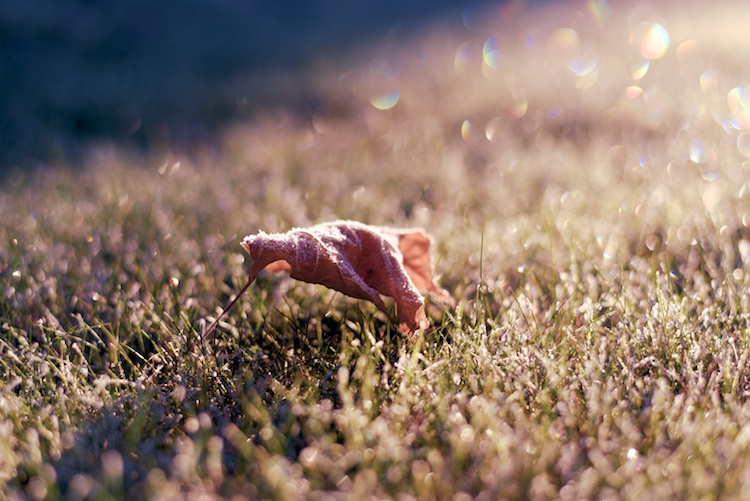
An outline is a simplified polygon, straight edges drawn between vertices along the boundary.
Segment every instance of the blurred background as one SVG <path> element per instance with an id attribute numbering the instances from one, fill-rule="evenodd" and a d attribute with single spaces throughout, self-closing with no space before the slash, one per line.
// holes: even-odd
<path id="1" fill-rule="evenodd" d="M 404 40 L 427 25 L 441 25 L 447 30 L 467 30 L 493 2 L 482 0 L 378 0 L 320 0 L 313 2 L 242 0 L 125 0 L 111 3 L 91 0 L 0 0 L 0 169 L 26 168 L 45 163 L 74 164 L 87 145 L 104 141 L 144 151 L 167 145 L 183 149 L 198 143 L 209 145 L 222 126 L 283 102 L 284 107 L 303 113 L 308 108 L 317 106 L 313 81 L 318 73 L 340 70 L 370 48 L 396 39 Z"/>

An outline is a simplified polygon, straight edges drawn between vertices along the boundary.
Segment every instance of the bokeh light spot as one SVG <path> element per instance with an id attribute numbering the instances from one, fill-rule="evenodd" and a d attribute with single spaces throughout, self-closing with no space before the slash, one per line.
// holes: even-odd
<path id="1" fill-rule="evenodd" d="M 370 63 L 369 70 L 370 74 L 392 80 L 396 78 L 401 72 L 401 66 L 383 59 L 375 59 Z"/>
<path id="2" fill-rule="evenodd" d="M 639 59 L 632 61 L 629 68 L 630 78 L 633 80 L 639 80 L 643 78 L 646 74 L 650 67 L 650 63 L 648 59 Z"/>
<path id="3" fill-rule="evenodd" d="M 484 64 L 491 68 L 496 69 L 499 67 L 500 55 L 495 37 L 493 36 L 486 40 L 483 46 L 482 50 L 483 60 Z"/>
<path id="4" fill-rule="evenodd" d="M 391 91 L 386 93 L 375 97 L 370 100 L 371 104 L 377 109 L 383 111 L 388 110 L 394 107 L 399 102 L 400 96 L 400 91 L 396 90 Z"/>
<path id="5" fill-rule="evenodd" d="M 670 45 L 670 38 L 665 28 L 659 23 L 654 22 L 652 23 L 644 23 L 644 34 L 641 39 L 640 44 L 640 52 L 643 57 L 649 60 L 654 60 L 659 59 L 664 56 Z"/>
<path id="6" fill-rule="evenodd" d="M 454 58 L 454 68 L 457 73 L 462 73 L 468 69 L 469 63 L 471 59 L 471 46 L 470 42 L 466 42 L 461 44 L 456 51 Z"/>
<path id="7" fill-rule="evenodd" d="M 737 147 L 739 151 L 743 156 L 750 157 L 750 132 L 744 132 L 737 137 Z"/>
<path id="8" fill-rule="evenodd" d="M 492 117 L 488 122 L 485 128 L 485 134 L 486 138 L 490 141 L 495 141 L 499 136 L 502 129 L 503 119 L 500 117 Z"/>
<path id="9" fill-rule="evenodd" d="M 561 56 L 567 61 L 578 57 L 580 52 L 581 44 L 580 38 L 577 32 L 569 28 L 559 28 L 552 32 L 547 39 L 547 48 L 555 55 Z"/>
<path id="10" fill-rule="evenodd" d="M 720 174 L 719 170 L 715 168 L 715 166 L 710 163 L 705 166 L 701 168 L 701 177 L 703 180 L 711 182 L 715 181 L 719 178 Z"/>
<path id="11" fill-rule="evenodd" d="M 599 70 L 598 60 L 594 57 L 581 54 L 577 57 L 568 61 L 567 66 L 577 77 L 575 86 L 580 89 L 584 89 L 590 87 L 595 84 L 598 78 Z"/>
<path id="12" fill-rule="evenodd" d="M 700 50 L 700 45 L 698 41 L 690 39 L 684 41 L 677 46 L 675 53 L 680 64 L 689 64 L 695 61 L 699 58 Z"/>
<path id="13" fill-rule="evenodd" d="M 699 81 L 701 89 L 705 94 L 709 95 L 715 93 L 718 89 L 718 83 L 719 75 L 717 71 L 713 69 L 708 69 L 701 74 Z"/>
<path id="14" fill-rule="evenodd" d="M 599 69 L 597 64 L 591 72 L 584 74 L 578 76 L 575 86 L 579 89 L 584 89 L 588 88 L 592 86 L 597 82 L 599 74 Z"/>
<path id="15" fill-rule="evenodd" d="M 527 29 L 524 40 L 527 47 L 530 48 L 534 48 L 537 44 L 538 28 L 531 28 Z"/>
<path id="16" fill-rule="evenodd" d="M 700 164 L 706 162 L 709 158 L 709 154 L 705 146 L 701 140 L 696 140 L 691 144 L 689 152 L 689 157 L 692 162 Z"/>
<path id="17" fill-rule="evenodd" d="M 461 126 L 461 135 L 463 139 L 467 142 L 471 141 L 473 137 L 473 127 L 470 121 L 468 120 L 464 120 Z"/>
<path id="18" fill-rule="evenodd" d="M 611 9 L 608 0 L 588 0 L 587 3 L 588 9 L 590 13 L 594 19 L 600 22 L 602 21 L 611 14 Z"/>
<path id="19" fill-rule="evenodd" d="M 727 104 L 732 117 L 731 126 L 739 130 L 750 129 L 750 87 L 735 87 L 728 92 L 727 97 Z"/>
<path id="20" fill-rule="evenodd" d="M 640 98 L 643 94 L 643 88 L 636 86 L 628 86 L 624 91 L 624 96 L 628 99 L 636 99 Z"/>
<path id="21" fill-rule="evenodd" d="M 517 120 L 523 117 L 526 113 L 528 109 L 528 102 L 524 99 L 525 100 L 518 101 L 507 110 L 506 115 L 509 120 Z"/>
<path id="22" fill-rule="evenodd" d="M 462 15 L 462 19 L 465 26 L 469 31 L 475 31 L 479 29 L 483 21 L 484 15 L 484 11 L 480 2 L 476 1 L 467 1 L 464 6 Z"/>
<path id="23" fill-rule="evenodd" d="M 570 60 L 567 65 L 570 70 L 575 74 L 579 76 L 589 75 L 597 69 L 598 65 L 596 58 L 578 57 L 577 58 Z"/>

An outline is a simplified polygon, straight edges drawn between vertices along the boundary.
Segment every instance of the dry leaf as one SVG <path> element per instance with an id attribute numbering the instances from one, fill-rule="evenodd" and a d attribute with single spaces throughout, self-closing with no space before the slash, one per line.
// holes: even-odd
<path id="1" fill-rule="evenodd" d="M 450 305 L 456 305 L 451 296 L 434 282 L 429 251 L 431 240 L 423 231 L 415 229 L 403 230 L 372 226 L 350 221 L 338 221 L 305 228 L 297 228 L 282 234 L 269 234 L 262 232 L 244 238 L 242 245 L 252 258 L 252 267 L 249 274 L 249 281 L 253 281 L 261 270 L 289 272 L 291 277 L 302 281 L 324 285 L 352 297 L 372 301 L 381 311 L 388 312 L 381 295 L 395 299 L 401 331 L 411 337 L 420 329 L 428 326 L 420 290 L 433 293 Z"/>

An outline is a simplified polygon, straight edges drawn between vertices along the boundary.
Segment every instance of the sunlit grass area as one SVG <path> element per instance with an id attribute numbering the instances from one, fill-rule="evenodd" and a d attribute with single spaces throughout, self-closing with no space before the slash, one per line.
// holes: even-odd
<path id="1" fill-rule="evenodd" d="M 187 154 L 166 150 L 139 156 L 110 145 L 94 149 L 80 165 L 47 168 L 6 179 L 0 197 L 0 497 L 12 499 L 242 499 L 743 499 L 750 484 L 750 131 L 750 8 L 739 2 L 627 4 L 588 1 L 528 10 L 515 1 L 466 20 L 467 30 L 449 36 L 437 29 L 414 35 L 405 45 L 376 47 L 346 70 L 316 76 L 318 103 L 304 113 L 277 106 L 227 130 L 220 144 Z M 244 285 L 249 265 L 238 242 L 256 230 L 281 231 L 340 218 L 400 227 L 422 226 L 434 237 L 433 258 L 440 281 L 459 303 L 451 310 L 427 298 L 431 328 L 413 345 L 398 332 L 396 315 L 318 286 L 264 274 L 220 323 L 217 344 L 205 347 L 200 335 Z"/>

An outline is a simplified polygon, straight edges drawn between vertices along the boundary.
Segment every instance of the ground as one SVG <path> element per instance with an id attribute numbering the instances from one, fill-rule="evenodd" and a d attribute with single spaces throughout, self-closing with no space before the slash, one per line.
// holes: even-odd
<path id="1" fill-rule="evenodd" d="M 0 496 L 12 499 L 213 498 L 288 499 L 742 499 L 750 480 L 750 304 L 750 137 L 749 8 L 731 2 L 628 4 L 590 1 L 528 7 L 512 2 L 490 9 L 462 31 L 425 27 L 396 47 L 385 45 L 345 67 L 314 74 L 317 105 L 303 111 L 277 103 L 224 130 L 219 140 L 186 152 L 168 145 L 134 152 L 113 142 L 89 149 L 76 165 L 54 166 L 8 175 L 0 194 L 0 372 Z M 273 232 L 341 218 L 397 227 L 423 227 L 432 235 L 435 270 L 458 304 L 450 309 L 427 297 L 431 327 L 413 344 L 398 332 L 396 316 L 319 286 L 265 273 L 221 321 L 217 343 L 205 346 L 200 336 L 244 284 L 250 265 L 238 242 L 258 230 Z"/>

